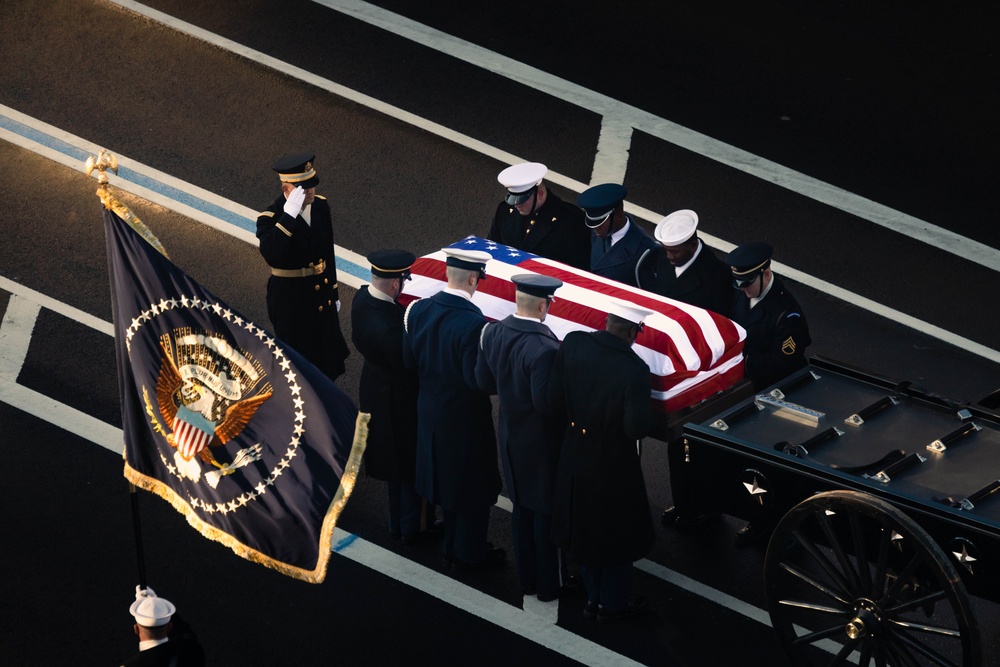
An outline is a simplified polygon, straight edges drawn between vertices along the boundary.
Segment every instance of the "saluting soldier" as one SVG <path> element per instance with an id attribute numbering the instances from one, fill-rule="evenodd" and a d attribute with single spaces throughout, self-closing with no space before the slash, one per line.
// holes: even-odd
<path id="1" fill-rule="evenodd" d="M 280 159 L 273 166 L 281 181 L 281 195 L 257 218 L 257 232 L 261 254 L 272 269 L 267 288 L 268 314 L 277 337 L 300 353 L 333 380 L 343 374 L 349 351 L 340 327 L 338 286 L 335 262 L 333 228 L 329 205 L 324 197 L 314 194 L 319 180 L 313 166 L 314 154 L 303 153 Z"/>
<path id="2" fill-rule="evenodd" d="M 418 377 L 414 370 L 406 368 L 403 362 L 403 320 L 405 309 L 397 300 L 402 292 L 404 281 L 409 280 L 415 257 L 410 251 L 387 249 L 371 253 L 367 258 L 371 265 L 371 283 L 360 288 L 353 299 L 351 311 L 352 341 L 364 358 L 359 387 L 359 410 L 372 414 L 364 457 L 367 472 L 371 477 L 387 482 L 390 534 L 409 545 L 428 537 L 440 535 L 440 527 L 433 522 L 433 510 L 415 490 Z"/>
<path id="3" fill-rule="evenodd" d="M 765 389 L 797 370 L 806 366 L 805 348 L 812 342 L 804 313 L 796 300 L 770 268 L 773 249 L 768 243 L 758 241 L 739 246 L 726 256 L 731 268 L 734 287 L 743 293 L 737 297 L 734 307 L 733 320 L 742 326 L 747 333 L 744 345 L 745 373 L 758 391 Z M 736 546 L 745 546 L 759 541 L 770 533 L 772 526 L 759 523 L 747 523 L 736 533 Z"/>
<path id="4" fill-rule="evenodd" d="M 416 491 L 442 509 L 445 535 L 444 564 L 461 569 L 476 569 L 503 565 L 505 552 L 488 544 L 487 537 L 490 510 L 501 489 L 490 395 L 478 389 L 475 374 L 480 334 L 487 321 L 472 299 L 479 281 L 486 278 L 485 267 L 491 256 L 483 251 L 445 248 L 447 287 L 433 296 L 412 302 L 404 315 L 403 355 L 407 367 L 415 369 L 419 375 Z"/>
<path id="5" fill-rule="evenodd" d="M 642 597 L 629 598 L 632 563 L 646 555 L 654 542 L 653 529 L 639 455 L 639 442 L 652 428 L 650 368 L 631 348 L 651 312 L 612 298 L 604 331 L 568 333 L 557 353 L 549 389 L 551 399 L 565 407 L 568 423 L 558 463 L 553 505 L 553 539 L 579 562 L 588 597 L 584 615 L 606 623 L 632 617 L 641 612 L 647 601 Z"/>
<path id="6" fill-rule="evenodd" d="M 581 210 L 572 204 L 564 201 L 548 188 L 544 180 L 548 168 L 542 163 L 529 162 L 509 166 L 499 173 L 498 180 L 507 190 L 506 198 L 498 204 L 488 236 L 490 240 L 567 264 L 585 270 L 590 269 L 590 235 L 583 222 L 584 218 Z"/>
<path id="7" fill-rule="evenodd" d="M 577 203 L 584 211 L 587 226 L 592 231 L 591 242 L 590 271 L 598 275 L 636 287 L 636 266 L 641 256 L 647 251 L 656 248 L 656 243 L 624 211 L 624 201 L 628 191 L 623 185 L 609 183 L 594 186 L 586 190 L 578 196 Z"/>
<path id="8" fill-rule="evenodd" d="M 717 313 L 726 317 L 731 317 L 734 298 L 729 267 L 716 256 L 712 250 L 705 245 L 697 235 L 698 214 L 691 210 L 681 210 L 664 217 L 657 225 L 653 233 L 659 247 L 644 252 L 636 268 L 636 281 L 640 288 L 669 298 Z"/>
<path id="9" fill-rule="evenodd" d="M 498 426 L 501 456 L 507 489 L 513 506 L 512 521 L 514 550 L 520 584 L 526 595 L 536 594 L 539 600 L 546 602 L 559 598 L 560 586 L 558 550 L 551 541 L 552 497 L 558 453 L 564 425 L 563 415 L 549 403 L 548 386 L 560 341 L 544 323 L 555 292 L 563 283 L 559 279 L 537 274 L 514 274 L 516 312 L 497 323 L 487 325 L 482 334 L 476 372 L 479 387 L 489 393 L 498 395 L 500 405 Z"/>

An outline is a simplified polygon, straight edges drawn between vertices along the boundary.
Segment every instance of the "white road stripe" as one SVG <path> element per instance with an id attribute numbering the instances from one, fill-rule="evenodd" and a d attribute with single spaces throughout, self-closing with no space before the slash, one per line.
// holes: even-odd
<path id="1" fill-rule="evenodd" d="M 36 302 L 12 294 L 0 324 L 0 378 L 16 382 L 27 354 L 31 336 L 40 308 Z"/>
<path id="2" fill-rule="evenodd" d="M 123 443 L 122 430 L 95 418 L 90 415 L 9 380 L 0 378 L 0 401 L 105 448 L 119 455 L 123 454 L 124 447 Z"/>
<path id="3" fill-rule="evenodd" d="M 559 612 L 557 603 L 540 603 L 534 598 L 526 600 L 523 612 L 410 561 L 391 554 L 357 537 L 353 548 L 339 551 L 374 569 L 498 625 L 516 632 L 542 645 L 587 664 L 602 665 L 636 664 L 626 658 L 553 625 Z M 8 380 L 0 378 L 0 401 L 50 423 L 119 455 L 123 453 L 123 431 L 76 409 Z M 649 561 L 639 561 L 638 567 L 674 585 L 724 605 L 735 602 L 732 610 L 753 620 L 766 619 L 766 613 L 711 588 Z M 21 300 L 33 300 L 66 317 L 113 335 L 112 325 L 0 276 L 0 289 L 13 293 Z M 499 496 L 496 506 L 510 513 L 512 505 L 508 498 Z M 349 535 L 339 530 L 334 544 L 340 542 Z"/>
<path id="4" fill-rule="evenodd" d="M 818 180 L 661 118 L 637 108 L 452 36 L 360 0 L 313 0 L 319 4 L 422 45 L 601 115 L 614 124 L 627 124 L 636 129 L 756 177 L 947 251 L 1000 272 L 1000 250 L 964 237 L 881 204 Z M 601 155 L 593 170 L 601 173 L 605 167 L 600 163 L 606 156 Z M 627 160 L 627 156 L 618 156 L 615 161 Z"/>
<path id="5" fill-rule="evenodd" d="M 382 573 L 455 607 L 577 661 L 589 665 L 637 665 L 641 664 L 553 624 L 541 623 L 535 613 L 523 611 L 467 586 L 451 578 L 354 536 L 339 529 L 335 529 L 333 548 L 335 552 Z"/>

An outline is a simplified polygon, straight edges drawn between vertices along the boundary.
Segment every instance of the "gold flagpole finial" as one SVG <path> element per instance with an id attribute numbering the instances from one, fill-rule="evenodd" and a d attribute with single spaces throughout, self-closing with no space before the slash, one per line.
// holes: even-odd
<path id="1" fill-rule="evenodd" d="M 118 171 L 118 162 L 116 157 L 105 149 L 101 149 L 97 157 L 89 156 L 85 164 L 85 173 L 89 178 L 96 169 L 99 173 L 98 178 L 99 186 L 96 192 L 105 208 L 114 212 L 165 257 L 169 258 L 163 246 L 152 232 L 127 206 L 119 201 L 108 189 L 109 179 L 105 171 L 110 170 L 117 175 Z"/>
<path id="2" fill-rule="evenodd" d="M 89 156 L 85 165 L 85 173 L 89 177 L 95 169 L 99 171 L 98 181 L 102 185 L 107 185 L 109 180 L 105 172 L 109 169 L 117 175 L 118 167 L 117 158 L 105 149 L 101 149 L 97 157 Z"/>

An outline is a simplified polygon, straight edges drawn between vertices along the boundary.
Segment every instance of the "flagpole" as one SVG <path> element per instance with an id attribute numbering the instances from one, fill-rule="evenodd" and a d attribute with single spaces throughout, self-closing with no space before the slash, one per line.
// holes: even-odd
<path id="1" fill-rule="evenodd" d="M 143 547 L 141 529 L 141 523 L 138 502 L 138 489 L 135 484 L 129 483 L 130 489 L 132 514 L 139 580 L 139 587 L 143 589 L 147 588 L 147 580 Z"/>

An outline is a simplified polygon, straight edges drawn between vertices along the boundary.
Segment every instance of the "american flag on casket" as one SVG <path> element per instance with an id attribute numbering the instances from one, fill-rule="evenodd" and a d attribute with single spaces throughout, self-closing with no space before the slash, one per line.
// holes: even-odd
<path id="1" fill-rule="evenodd" d="M 742 349 L 746 333 L 739 325 L 718 314 L 663 297 L 548 259 L 471 235 L 451 246 L 488 252 L 493 258 L 487 265 L 488 280 L 480 282 L 473 301 L 489 319 L 499 320 L 515 312 L 515 289 L 510 277 L 523 273 L 538 273 L 563 280 L 545 322 L 561 341 L 569 331 L 603 329 L 607 311 L 607 296 L 619 298 L 656 312 L 648 318 L 633 348 L 651 369 L 653 406 L 660 412 L 672 412 L 695 404 L 737 383 L 744 375 Z M 431 296 L 446 286 L 444 253 L 440 251 L 418 258 L 412 269 L 413 279 L 406 283 L 400 301 L 405 305 L 416 299 Z"/>

